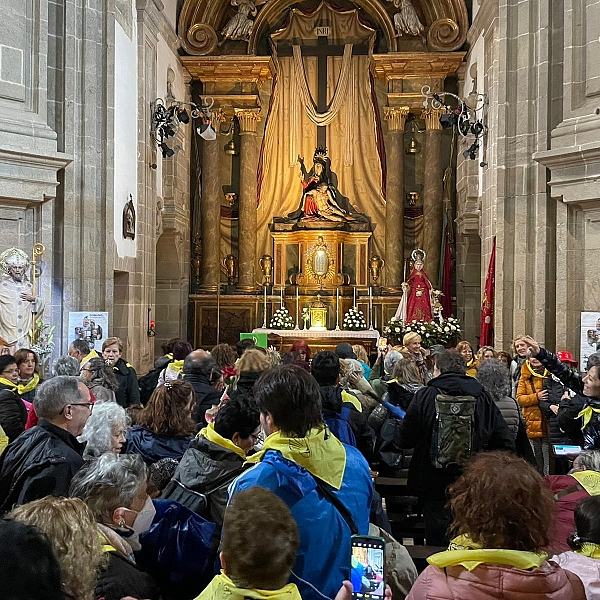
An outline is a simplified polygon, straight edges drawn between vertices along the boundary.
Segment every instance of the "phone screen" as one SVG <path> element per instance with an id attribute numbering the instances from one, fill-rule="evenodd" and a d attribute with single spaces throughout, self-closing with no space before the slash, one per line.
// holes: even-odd
<path id="1" fill-rule="evenodd" d="M 378 343 L 379 348 L 387 346 L 388 341 L 386 337 L 380 337 Z"/>
<path id="2" fill-rule="evenodd" d="M 364 600 L 380 600 L 384 598 L 385 589 L 384 572 L 384 541 L 378 538 L 360 537 L 352 537 L 351 580 L 353 588 L 353 598 Z"/>

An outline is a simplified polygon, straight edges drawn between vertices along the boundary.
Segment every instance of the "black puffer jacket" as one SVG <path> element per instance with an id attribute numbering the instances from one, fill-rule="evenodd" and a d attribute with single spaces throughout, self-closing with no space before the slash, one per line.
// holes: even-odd
<path id="1" fill-rule="evenodd" d="M 395 434 L 395 445 L 400 448 L 415 448 L 409 467 L 408 484 L 410 491 L 421 498 L 432 500 L 444 500 L 446 487 L 457 479 L 461 472 L 459 468 L 436 469 L 431 460 L 431 447 L 436 414 L 435 404 L 436 396 L 441 392 L 454 396 L 472 396 L 476 398 L 474 432 L 474 452 L 489 450 L 515 450 L 515 444 L 507 425 L 494 401 L 475 378 L 455 373 L 445 373 L 430 381 L 427 385 L 416 393 L 403 421 L 398 421 Z"/>
<path id="2" fill-rule="evenodd" d="M 231 450 L 198 435 L 183 456 L 172 480 L 164 491 L 162 497 L 179 502 L 216 524 L 219 532 L 223 523 L 223 518 L 227 503 L 227 491 L 230 484 L 242 471 L 245 459 Z"/>
<path id="3" fill-rule="evenodd" d="M 253 389 L 254 385 L 262 373 L 262 372 L 249 371 L 240 373 L 239 377 L 236 383 L 236 389 L 228 392 L 229 398 L 234 398 L 242 396 L 249 398 L 253 398 Z"/>
<path id="4" fill-rule="evenodd" d="M 125 596 L 142 599 L 155 600 L 160 599 L 160 590 L 151 575 L 139 569 L 134 563 L 118 552 L 108 552 L 109 560 L 105 568 L 100 571 L 95 590 L 96 597 L 108 600 L 120 600 Z"/>
<path id="5" fill-rule="evenodd" d="M 24 431 L 27 418 L 27 410 L 21 398 L 13 389 L 16 389 L 0 383 L 0 426 L 1 426 L 11 442 Z"/>
<path id="6" fill-rule="evenodd" d="M 40 418 L 38 425 L 26 431 L 8 446 L 0 458 L 0 512 L 10 510 L 13 506 L 20 505 L 48 495 L 57 496 L 68 496 L 71 480 L 84 463 L 82 456 L 85 445 L 78 442 L 76 438 L 67 431 Z"/>
<path id="7" fill-rule="evenodd" d="M 542 414 L 546 419 L 548 426 L 548 431 L 551 443 L 560 445 L 567 444 L 573 444 L 574 442 L 559 426 L 557 415 L 550 407 L 555 406 L 559 408 L 562 402 L 562 395 L 568 390 L 555 375 L 545 378 L 543 389 L 548 392 L 548 396 L 546 400 L 542 400 L 539 404 Z"/>
<path id="8" fill-rule="evenodd" d="M 118 404 L 125 408 L 132 405 L 140 405 L 140 391 L 136 372 L 132 365 L 121 358 L 120 357 L 113 367 L 114 373 L 119 384 L 118 388 L 115 392 L 116 400 Z"/>
<path id="9" fill-rule="evenodd" d="M 395 380 L 389 380 L 388 384 L 387 399 L 384 394 L 384 399 L 395 405 L 400 407 L 405 411 L 407 410 L 416 392 L 425 386 L 419 383 L 413 383 L 403 384 L 399 383 Z"/>

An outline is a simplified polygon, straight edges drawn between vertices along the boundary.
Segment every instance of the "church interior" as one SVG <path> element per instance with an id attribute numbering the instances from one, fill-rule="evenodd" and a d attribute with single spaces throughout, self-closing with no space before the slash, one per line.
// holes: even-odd
<path id="1" fill-rule="evenodd" d="M 423 272 L 435 301 L 427 317 L 458 318 L 463 338 L 478 346 L 491 257 L 496 268 L 491 317 L 495 345 L 506 349 L 514 337 L 529 333 L 546 346 L 578 349 L 581 312 L 599 310 L 600 240 L 600 9 L 598 3 L 567 0 L 301 0 L 90 0 L 82 5 L 64 0 L 3 0 L 0 16 L 0 251 L 16 246 L 32 257 L 34 244 L 44 245 L 35 268 L 38 294 L 44 298 L 44 321 L 52 324 L 57 355 L 65 353 L 70 341 L 69 312 L 108 312 L 108 333 L 124 340 L 124 353 L 142 373 L 151 366 L 165 340 L 179 336 L 202 348 L 239 340 L 239 332 L 264 332 L 275 346 L 309 328 L 325 348 L 360 334 L 343 321 L 352 306 L 364 317 L 363 342 L 373 343 L 402 305 L 408 279 Z M 290 329 L 276 326 L 276 316 L 292 317 Z"/>

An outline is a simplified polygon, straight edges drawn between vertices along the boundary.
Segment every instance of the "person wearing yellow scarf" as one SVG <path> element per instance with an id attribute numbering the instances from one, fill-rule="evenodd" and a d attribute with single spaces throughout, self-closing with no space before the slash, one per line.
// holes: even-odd
<path id="1" fill-rule="evenodd" d="M 15 358 L 10 355 L 2 355 L 0 358 L 0 425 L 11 442 L 23 432 L 27 419 L 27 410 L 25 405 L 18 393 L 18 386 L 19 370 Z"/>
<path id="2" fill-rule="evenodd" d="M 300 532 L 300 544 L 294 569 L 296 583 L 304 600 L 322 600 L 320 593 L 332 599 L 339 590 L 341 579 L 348 579 L 350 574 L 350 541 L 352 529 L 365 536 L 368 532 L 369 518 L 372 495 L 372 483 L 368 464 L 356 448 L 341 443 L 324 424 L 321 405 L 321 393 L 317 381 L 302 369 L 292 365 L 272 369 L 262 374 L 260 387 L 255 390 L 255 400 L 259 407 L 263 429 L 268 436 L 261 451 L 247 460 L 249 467 L 234 481 L 229 490 L 230 501 L 235 503 L 237 495 L 250 488 L 261 487 L 271 491 L 284 501 L 290 509 Z"/>
<path id="3" fill-rule="evenodd" d="M 40 382 L 40 378 L 38 373 L 34 373 L 32 377 L 28 381 L 24 382 L 20 382 L 17 387 L 18 393 L 22 396 L 32 391 L 37 387 Z"/>
<path id="4" fill-rule="evenodd" d="M 594 600 L 600 597 L 600 579 L 598 575 L 600 571 L 600 496 L 590 496 L 579 503 L 574 512 L 574 516 L 576 532 L 567 539 L 568 544 L 572 550 L 553 556 L 551 560 L 563 568 L 575 573 L 583 582 L 588 600 Z M 588 471 L 583 471 L 577 474 L 586 473 L 591 473 Z"/>
<path id="5" fill-rule="evenodd" d="M 288 583 L 299 544 L 299 535 L 298 528 L 287 505 L 273 493 L 263 488 L 258 487 L 239 493 L 228 508 L 222 540 L 220 558 L 222 567 L 221 574 L 216 576 L 196 600 L 302 600 L 298 589 L 294 583 Z"/>

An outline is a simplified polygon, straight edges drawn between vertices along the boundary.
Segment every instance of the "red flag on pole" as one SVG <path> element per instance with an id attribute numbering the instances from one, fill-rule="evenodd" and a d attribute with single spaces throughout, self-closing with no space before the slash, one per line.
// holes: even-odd
<path id="1" fill-rule="evenodd" d="M 490 258 L 483 299 L 482 303 L 480 331 L 480 346 L 493 345 L 494 339 L 494 314 L 495 292 L 495 270 L 496 248 L 496 237 L 494 237 L 492 251 Z"/>

